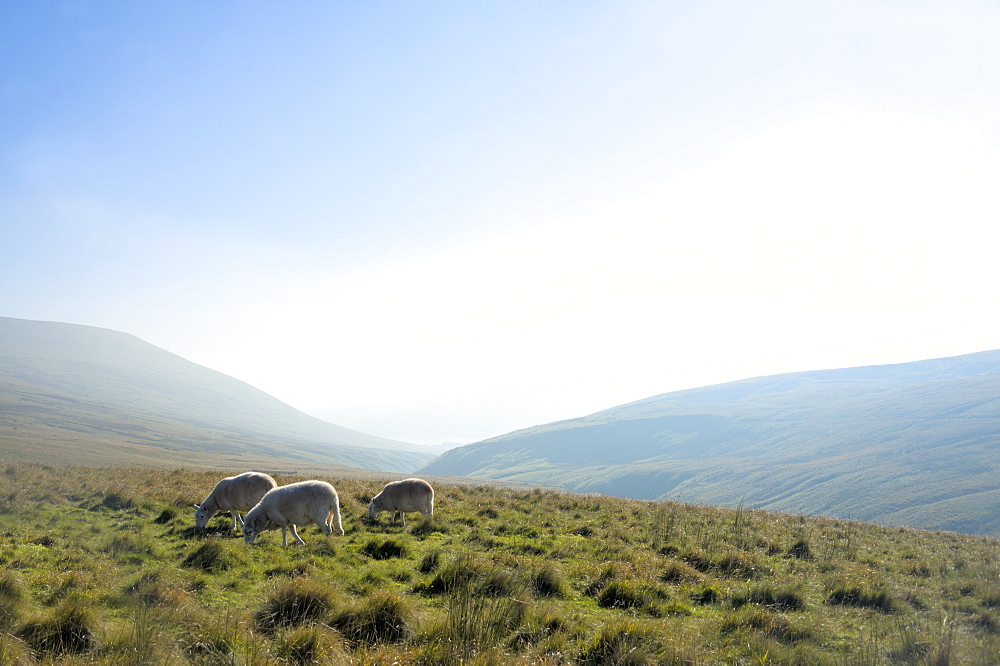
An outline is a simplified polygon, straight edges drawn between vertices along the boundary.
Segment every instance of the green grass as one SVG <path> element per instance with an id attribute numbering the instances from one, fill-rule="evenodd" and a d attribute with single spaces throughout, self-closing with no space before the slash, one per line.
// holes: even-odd
<path id="1" fill-rule="evenodd" d="M 312 525 L 300 531 L 307 544 L 282 547 L 277 533 L 267 533 L 252 547 L 228 529 L 229 515 L 215 517 L 207 530 L 193 529 L 193 503 L 203 498 L 220 474 L 199 471 L 113 470 L 8 464 L 0 472 L 0 664 L 432 664 L 922 664 L 997 663 L 1000 659 L 1000 545 L 995 539 L 771 513 L 484 486 L 438 485 L 435 516 L 403 527 L 369 524 L 365 502 L 384 481 L 328 478 L 339 490 L 346 535 L 326 538 Z M 303 478 L 278 475 L 279 484 Z"/>

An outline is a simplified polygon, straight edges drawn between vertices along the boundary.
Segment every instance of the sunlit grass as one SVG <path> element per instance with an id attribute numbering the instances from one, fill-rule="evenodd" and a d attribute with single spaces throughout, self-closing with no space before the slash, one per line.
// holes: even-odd
<path id="1" fill-rule="evenodd" d="M 769 513 L 484 486 L 438 486 L 434 518 L 400 527 L 367 522 L 365 500 L 381 488 L 381 481 L 329 478 L 341 495 L 346 535 L 326 538 L 314 526 L 302 530 L 307 545 L 282 547 L 279 538 L 247 546 L 222 515 L 202 531 L 193 527 L 193 503 L 205 495 L 219 475 L 192 471 L 102 470 L 7 464 L 0 473 L 0 601 L 0 664 L 61 663 L 162 664 L 387 663 L 497 664 L 636 663 L 815 663 L 819 664 L 988 663 L 1000 661 L 1000 548 L 996 540 Z M 279 475 L 279 483 L 302 479 Z"/>

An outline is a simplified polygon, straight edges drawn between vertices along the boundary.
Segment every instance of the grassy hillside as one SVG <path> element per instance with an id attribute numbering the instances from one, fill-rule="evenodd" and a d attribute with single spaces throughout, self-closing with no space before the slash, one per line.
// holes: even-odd
<path id="1" fill-rule="evenodd" d="M 995 539 L 883 527 L 849 521 L 563 493 L 436 483 L 436 511 L 429 523 L 412 514 L 406 527 L 367 521 L 365 506 L 382 481 L 327 477 L 339 490 L 346 535 L 326 538 L 313 526 L 300 531 L 306 546 L 281 547 L 280 533 L 268 532 L 252 547 L 228 531 L 228 517 L 217 517 L 204 532 L 194 528 L 192 503 L 205 497 L 219 473 L 133 469 L 114 471 L 2 463 L 0 475 L 0 664 L 60 663 L 65 664 L 719 664 L 983 664 L 1000 662 L 1000 545 Z M 282 484 L 302 477 L 278 476 Z"/>
<path id="2" fill-rule="evenodd" d="M 733 506 L 740 504 L 780 511 L 859 519 L 887 524 L 1000 535 L 1000 515 L 995 511 L 1000 493 L 1000 350 L 946 359 L 896 365 L 780 375 L 667 394 L 575 419 L 519 431 L 447 452 L 423 468 L 422 472 L 547 483 L 575 490 L 653 499 L 669 498 Z"/>
<path id="3" fill-rule="evenodd" d="M 0 452 L 17 459 L 69 463 L 223 467 L 233 465 L 296 470 L 295 465 L 350 466 L 386 471 L 408 472 L 431 459 L 432 455 L 405 449 L 413 446 L 343 428 L 306 415 L 240 381 L 192 363 L 126 334 L 85 326 L 0 318 Z"/>

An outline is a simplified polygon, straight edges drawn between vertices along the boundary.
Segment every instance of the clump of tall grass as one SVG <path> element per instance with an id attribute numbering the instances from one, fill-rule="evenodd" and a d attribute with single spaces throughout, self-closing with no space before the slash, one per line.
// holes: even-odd
<path id="1" fill-rule="evenodd" d="M 702 575 L 695 568 L 684 562 L 679 560 L 673 560 L 667 564 L 660 574 L 660 579 L 662 582 L 674 584 L 690 581 L 696 581 L 701 579 Z"/>
<path id="2" fill-rule="evenodd" d="M 336 629 L 352 644 L 374 644 L 400 641 L 408 635 L 415 615 L 410 602 L 396 594 L 381 592 L 369 597 L 354 607 L 334 614 L 329 624 Z"/>
<path id="3" fill-rule="evenodd" d="M 597 603 L 600 607 L 616 609 L 629 609 L 640 608 L 646 605 L 649 600 L 648 592 L 640 585 L 628 580 L 610 580 L 598 594 L 596 598 Z"/>
<path id="4" fill-rule="evenodd" d="M 406 558 L 409 554 L 409 550 L 405 543 L 392 539 L 387 539 L 383 541 L 376 539 L 371 539 L 361 548 L 361 552 L 376 560 L 384 560 L 394 558 Z"/>
<path id="5" fill-rule="evenodd" d="M 434 579 L 424 587 L 424 591 L 444 595 L 446 614 L 442 623 L 429 633 L 432 654 L 428 658 L 435 662 L 458 663 L 474 655 L 481 655 L 502 645 L 520 623 L 528 603 L 523 599 L 529 582 L 514 572 L 499 566 L 484 564 L 470 555 L 461 555 L 440 567 Z"/>
<path id="6" fill-rule="evenodd" d="M 186 590 L 175 581 L 167 580 L 165 576 L 158 571 L 146 571 L 137 580 L 125 588 L 125 594 L 142 605 L 148 606 L 180 605 L 186 598 Z"/>
<path id="7" fill-rule="evenodd" d="M 113 511 L 118 511 L 131 510 L 135 508 L 136 504 L 134 500 L 112 491 L 104 495 L 100 502 L 92 507 L 91 510 L 94 511 L 105 509 Z"/>
<path id="8" fill-rule="evenodd" d="M 179 649 L 173 639 L 164 629 L 167 618 L 151 608 L 140 605 L 132 609 L 128 622 L 113 633 L 96 651 L 99 656 L 117 665 L 130 666 L 142 666 L 146 664 L 158 664 L 183 663 Z"/>
<path id="9" fill-rule="evenodd" d="M 658 633 L 635 622 L 619 621 L 602 625 L 598 631 L 580 653 L 578 663 L 587 666 L 601 666 L 607 664 L 614 664 L 622 666 L 637 666 L 657 662 L 656 655 L 662 648 Z"/>
<path id="10" fill-rule="evenodd" d="M 177 515 L 177 510 L 172 507 L 167 507 L 161 511 L 161 513 L 153 520 L 154 524 L 166 524 L 172 521 Z"/>
<path id="11" fill-rule="evenodd" d="M 418 587 L 419 591 L 434 594 L 446 593 L 472 585 L 481 585 L 491 571 L 491 567 L 469 553 L 464 553 L 437 567 L 434 578 L 428 584 Z"/>
<path id="12" fill-rule="evenodd" d="M 123 533 L 106 536 L 101 546 L 103 552 L 121 561 L 136 564 L 155 555 L 158 545 L 151 537 L 139 534 Z"/>
<path id="13" fill-rule="evenodd" d="M 799 611 L 806 607 L 805 597 L 797 590 L 789 587 L 779 588 L 768 584 L 764 585 L 757 585 L 733 594 L 731 600 L 733 608 L 738 609 L 749 604 L 764 606 L 782 611 Z"/>
<path id="14" fill-rule="evenodd" d="M 890 651 L 890 656 L 896 663 L 911 664 L 947 665 L 953 663 L 953 649 L 955 637 L 954 625 L 945 615 L 937 626 L 926 626 L 922 623 L 910 623 L 898 622 L 896 626 L 898 637 L 897 647 Z"/>
<path id="15" fill-rule="evenodd" d="M 489 596 L 476 593 L 470 585 L 453 588 L 448 596 L 444 639 L 451 648 L 454 655 L 466 658 L 479 653 L 491 650 L 501 645 L 520 623 L 526 606 L 525 602 L 510 596 Z"/>
<path id="16" fill-rule="evenodd" d="M 187 555 L 181 564 L 186 567 L 200 569 L 213 573 L 230 569 L 234 564 L 234 559 L 227 550 L 223 542 L 215 538 L 209 538 Z"/>
<path id="17" fill-rule="evenodd" d="M 693 602 L 700 605 L 710 605 L 718 603 L 722 598 L 722 592 L 716 586 L 709 583 L 705 583 L 689 594 Z"/>
<path id="18" fill-rule="evenodd" d="M 440 551 L 435 550 L 427 553 L 421 561 L 417 569 L 420 574 L 428 574 L 437 571 L 440 565 L 441 555 Z"/>
<path id="19" fill-rule="evenodd" d="M 294 627 L 277 634 L 274 639 L 274 654 L 282 663 L 303 666 L 315 664 L 346 664 L 352 661 L 339 635 L 320 625 L 315 625 Z"/>
<path id="20" fill-rule="evenodd" d="M 654 550 L 659 549 L 670 542 L 676 536 L 678 531 L 679 509 L 678 505 L 672 502 L 654 503 L 649 527 L 650 543 Z"/>
<path id="21" fill-rule="evenodd" d="M 788 555 L 794 558 L 804 560 L 812 560 L 813 556 L 809 541 L 806 537 L 801 537 L 788 549 Z"/>
<path id="22" fill-rule="evenodd" d="M 197 664 L 238 663 L 236 656 L 245 638 L 254 635 L 253 629 L 242 622 L 231 609 L 220 615 L 193 614 L 185 619 L 180 637 L 179 644 L 189 662 Z"/>
<path id="23" fill-rule="evenodd" d="M 511 647 L 520 648 L 529 645 L 535 645 L 546 641 L 552 644 L 554 635 L 563 635 L 566 640 L 571 629 L 571 624 L 561 612 L 559 606 L 551 602 L 529 605 L 523 614 L 520 625 L 508 642 Z"/>
<path id="24" fill-rule="evenodd" d="M 0 632 L 7 630 L 15 624 L 20 615 L 19 608 L 24 596 L 23 584 L 19 579 L 8 573 L 0 579 Z"/>
<path id="25" fill-rule="evenodd" d="M 542 567 L 533 572 L 530 576 L 529 584 L 533 592 L 538 596 L 551 597 L 561 597 L 565 595 L 566 591 L 566 585 L 560 571 L 555 567 L 549 564 Z"/>
<path id="26" fill-rule="evenodd" d="M 448 531 L 448 526 L 431 516 L 422 520 L 418 524 L 411 528 L 410 533 L 417 537 L 426 537 L 435 533 L 446 534 Z"/>
<path id="27" fill-rule="evenodd" d="M 741 631 L 754 631 L 783 643 L 793 643 L 807 639 L 812 635 L 809 630 L 795 627 L 786 618 L 762 608 L 756 607 L 755 608 L 740 610 L 726 616 L 720 627 L 720 633 L 725 634 L 730 634 Z"/>
<path id="28" fill-rule="evenodd" d="M 273 632 L 278 628 L 295 626 L 320 622 L 325 619 L 331 607 L 331 598 L 326 589 L 300 578 L 278 585 L 268 597 L 262 607 L 254 613 L 254 622 L 256 627 L 267 634 Z"/>
<path id="29" fill-rule="evenodd" d="M 94 643 L 94 621 L 91 612 L 77 601 L 70 601 L 58 607 L 46 616 L 26 622 L 18 630 L 16 635 L 28 645 L 33 652 L 40 655 L 56 655 L 81 653 L 90 649 Z"/>
<path id="30" fill-rule="evenodd" d="M 897 605 L 889 593 L 883 587 L 877 587 L 870 589 L 865 589 L 857 585 L 851 586 L 839 584 L 830 589 L 826 598 L 826 603 L 830 605 L 871 608 L 886 613 L 896 612 Z"/>

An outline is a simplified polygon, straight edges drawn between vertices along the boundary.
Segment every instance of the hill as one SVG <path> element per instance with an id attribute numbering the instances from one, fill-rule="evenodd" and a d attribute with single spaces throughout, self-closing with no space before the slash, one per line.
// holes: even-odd
<path id="1" fill-rule="evenodd" d="M 104 329 L 69 324 L 0 318 L 0 457 L 12 460 L 101 465 L 138 465 L 282 469 L 355 467 L 388 472 L 408 472 L 430 460 L 433 455 L 405 449 L 414 445 L 384 439 L 331 424 L 298 411 L 247 384 L 184 359 L 127 334 Z"/>
<path id="2" fill-rule="evenodd" d="M 681 498 L 687 501 L 865 520 L 881 523 L 991 535 L 1000 535 L 1000 389 L 1000 350 L 903 364 L 783 374 L 664 394 L 579 418 L 526 429 L 449 451 L 424 467 L 420 472 L 546 483 L 574 490 L 648 499 Z"/>
<path id="3" fill-rule="evenodd" d="M 188 470 L 123 469 L 112 476 L 102 469 L 11 464 L 0 466 L 5 491 L 0 494 L 0 664 L 340 664 L 461 665 L 736 664 L 891 665 L 1000 663 L 1000 548 L 996 539 L 877 526 L 851 521 L 547 491 L 436 483 L 435 513 L 429 521 L 412 514 L 406 526 L 368 519 L 367 504 L 382 481 L 324 477 L 338 489 L 345 534 L 326 537 L 313 525 L 299 527 L 304 544 L 282 547 L 280 531 L 266 531 L 251 547 L 232 530 L 228 515 L 216 516 L 205 529 L 194 528 L 191 505 L 215 483 L 218 474 Z M 302 478 L 278 474 L 279 484 Z"/>

